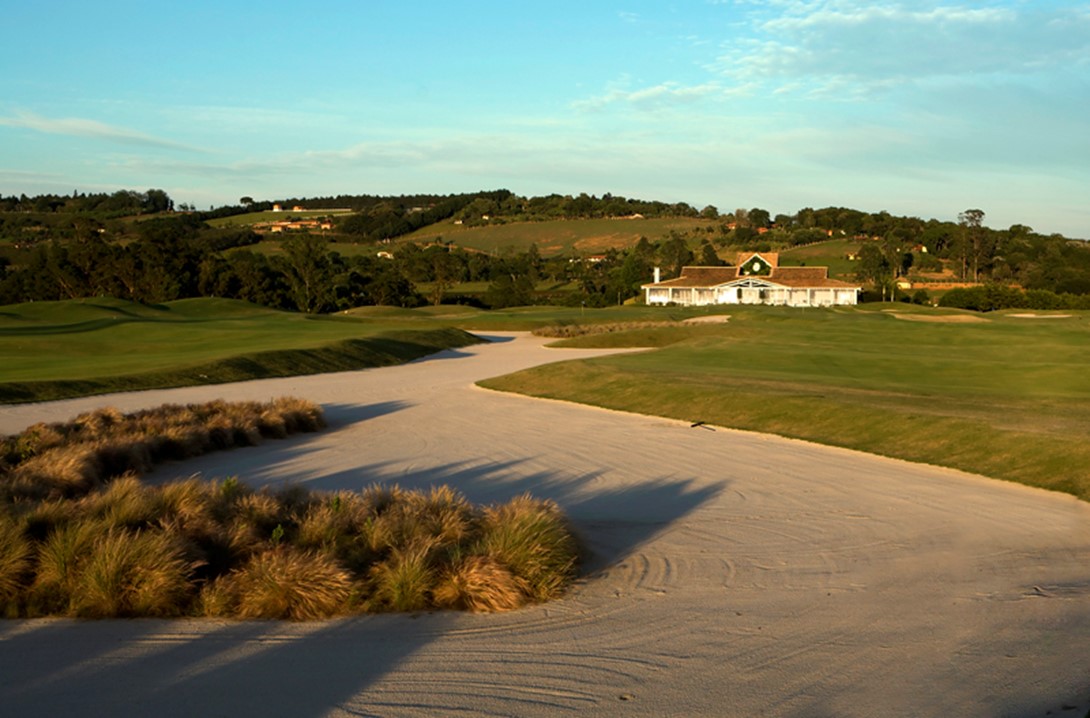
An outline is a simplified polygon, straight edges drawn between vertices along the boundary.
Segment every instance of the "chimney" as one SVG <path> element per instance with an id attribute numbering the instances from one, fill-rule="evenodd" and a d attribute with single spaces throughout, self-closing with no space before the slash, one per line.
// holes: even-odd
<path id="1" fill-rule="evenodd" d="M 654 267 L 654 283 L 660 283 L 661 279 L 661 271 L 659 267 Z"/>

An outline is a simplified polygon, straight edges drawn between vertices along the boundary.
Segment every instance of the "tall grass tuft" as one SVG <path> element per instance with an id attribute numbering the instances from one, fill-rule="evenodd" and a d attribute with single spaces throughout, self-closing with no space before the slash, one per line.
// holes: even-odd
<path id="1" fill-rule="evenodd" d="M 76 571 L 73 594 L 69 597 L 70 613 L 78 617 L 97 618 L 136 616 L 177 616 L 187 604 L 186 597 L 192 589 L 188 579 L 193 568 L 177 539 L 162 531 L 128 531 L 120 529 L 108 529 L 105 534 L 97 536 L 86 559 L 81 562 Z"/>
<path id="2" fill-rule="evenodd" d="M 82 567 L 96 542 L 100 539 L 103 531 L 101 526 L 87 520 L 75 520 L 55 528 L 37 548 L 37 572 L 29 593 L 28 615 L 69 615 Z"/>
<path id="3" fill-rule="evenodd" d="M 528 495 L 522 495 L 505 504 L 485 508 L 480 535 L 471 553 L 486 556 L 512 572 L 530 600 L 544 601 L 558 596 L 574 576 L 577 548 L 562 513 L 554 502 L 534 499 Z"/>
<path id="4" fill-rule="evenodd" d="M 142 528 L 150 525 L 163 515 L 162 493 L 143 484 L 135 475 L 130 473 L 115 480 L 102 490 L 89 495 L 80 500 L 84 514 L 100 521 L 107 527 L 116 528 Z"/>
<path id="5" fill-rule="evenodd" d="M 433 486 L 427 494 L 415 493 L 410 503 L 410 509 L 416 520 L 424 525 L 424 529 L 442 545 L 457 544 L 463 541 L 471 532 L 474 522 L 472 507 L 460 493 L 448 486 Z"/>
<path id="6" fill-rule="evenodd" d="M 418 611 L 430 607 L 431 593 L 436 577 L 432 565 L 432 552 L 435 547 L 434 543 L 419 541 L 401 547 L 393 548 L 386 559 L 372 567 L 369 573 L 370 584 L 370 606 L 373 610 L 404 611 Z"/>
<path id="7" fill-rule="evenodd" d="M 311 402 L 294 397 L 281 397 L 272 401 L 272 409 L 277 412 L 284 423 L 288 433 L 309 432 L 317 431 L 327 426 L 321 408 Z"/>
<path id="8" fill-rule="evenodd" d="M 18 605 L 24 594 L 31 575 L 33 548 L 18 522 L 8 515 L 0 514 L 0 615 L 18 615 Z"/>
<path id="9" fill-rule="evenodd" d="M 433 601 L 437 607 L 482 612 L 492 612 L 510 610 L 518 607 L 524 603 L 525 595 L 520 582 L 507 568 L 488 556 L 455 556 L 449 566 L 441 572 L 433 591 Z"/>
<path id="10" fill-rule="evenodd" d="M 72 422 L 76 431 L 82 432 L 89 436 L 101 436 L 109 433 L 112 428 L 125 422 L 125 416 L 117 409 L 113 407 L 105 407 L 79 415 Z"/>
<path id="11" fill-rule="evenodd" d="M 305 549 L 331 552 L 339 562 L 354 574 L 361 575 L 379 558 L 373 538 L 374 519 L 367 511 L 368 505 L 359 493 L 341 491 L 314 502 L 308 507 L 299 522 L 295 544 Z"/>
<path id="12" fill-rule="evenodd" d="M 352 582 L 349 574 L 327 555 L 281 546 L 255 555 L 242 567 L 218 580 L 205 589 L 201 604 L 208 615 L 229 615 L 246 618 L 309 620 L 329 617 L 343 612 L 352 594 Z"/>
<path id="13" fill-rule="evenodd" d="M 84 494 L 99 484 L 103 480 L 96 447 L 86 444 L 59 445 L 49 451 L 34 455 L 15 466 L 4 478 L 17 496 L 35 499 L 50 497 L 71 497 Z"/>

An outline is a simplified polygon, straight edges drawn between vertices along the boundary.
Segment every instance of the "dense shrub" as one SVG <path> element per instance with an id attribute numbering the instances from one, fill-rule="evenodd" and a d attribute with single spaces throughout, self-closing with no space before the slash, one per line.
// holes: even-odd
<path id="1" fill-rule="evenodd" d="M 1069 310 L 1090 309 L 1090 295 L 1072 294 L 1057 294 L 1047 290 L 1033 289 L 1025 291 L 1016 288 L 995 284 L 952 289 L 944 295 L 940 301 L 940 306 L 966 309 L 984 312 L 1014 308 L 1041 310 Z"/>

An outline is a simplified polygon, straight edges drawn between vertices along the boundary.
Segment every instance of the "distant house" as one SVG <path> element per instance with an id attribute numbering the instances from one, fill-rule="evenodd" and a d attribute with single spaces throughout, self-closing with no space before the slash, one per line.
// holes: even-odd
<path id="1" fill-rule="evenodd" d="M 273 204 L 272 209 L 273 212 L 278 212 L 282 211 L 282 208 L 280 204 Z"/>
<path id="2" fill-rule="evenodd" d="M 770 252 L 751 252 L 738 254 L 736 266 L 718 267 L 688 266 L 683 268 L 680 277 L 660 282 L 659 269 L 655 269 L 655 282 L 642 285 L 647 305 L 677 304 L 694 306 L 728 304 L 756 304 L 810 307 L 856 305 L 860 286 L 828 278 L 828 267 L 781 267 L 778 263 L 778 254 Z"/>

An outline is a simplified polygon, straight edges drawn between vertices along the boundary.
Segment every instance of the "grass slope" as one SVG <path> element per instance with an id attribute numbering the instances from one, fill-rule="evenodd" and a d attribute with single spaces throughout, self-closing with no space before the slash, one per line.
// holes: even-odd
<path id="1" fill-rule="evenodd" d="M 446 222 L 428 226 L 402 237 L 397 241 L 423 243 L 438 240 L 451 241 L 459 246 L 488 252 L 525 251 L 534 243 L 543 256 L 562 254 L 598 254 L 612 248 L 619 249 L 635 245 L 642 235 L 653 241 L 661 240 L 671 231 L 687 232 L 694 229 L 719 225 L 716 221 L 694 218 L 653 218 L 641 220 L 603 219 L 556 220 L 536 222 L 517 222 L 470 227 Z"/>
<path id="2" fill-rule="evenodd" d="M 209 225 L 217 228 L 226 227 L 236 227 L 251 226 L 255 224 L 279 221 L 289 221 L 295 219 L 317 218 L 338 215 L 351 214 L 352 210 L 336 210 L 270 211 L 253 212 L 214 219 L 208 221 Z"/>
<path id="3" fill-rule="evenodd" d="M 480 341 L 463 331 L 417 316 L 411 323 L 356 316 L 311 316 L 275 311 L 233 300 L 192 299 L 151 307 L 110 299 L 34 303 L 0 308 L 0 402 L 38 401 L 116 391 L 192 385 L 363 368 L 403 362 L 447 348 L 467 345 Z"/>
<path id="4" fill-rule="evenodd" d="M 739 308 L 727 325 L 593 335 L 561 343 L 574 346 L 661 345 L 657 351 L 545 366 L 482 382 L 491 388 L 769 433 L 959 469 L 1068 493 L 1090 501 L 1090 445 L 1083 439 L 1090 431 L 1090 378 L 1085 369 L 1085 347 L 1090 336 L 1090 314 L 1046 321 L 996 314 L 981 322 L 954 321 L 962 315 L 918 310 L 912 316 L 932 321 L 901 321 L 890 312 L 861 309 L 848 311 Z"/>
<path id="5" fill-rule="evenodd" d="M 823 266 L 829 268 L 829 276 L 851 281 L 858 270 L 858 263 L 847 259 L 847 255 L 857 253 L 861 245 L 857 240 L 833 239 L 823 242 L 781 250 L 780 255 L 780 263 L 784 266 Z"/>

